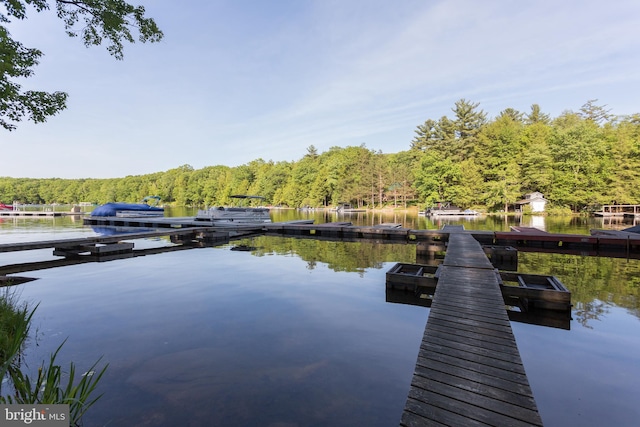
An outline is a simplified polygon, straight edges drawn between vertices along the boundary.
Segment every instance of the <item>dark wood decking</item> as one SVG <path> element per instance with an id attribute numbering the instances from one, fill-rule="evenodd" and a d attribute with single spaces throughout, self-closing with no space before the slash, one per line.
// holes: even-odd
<path id="1" fill-rule="evenodd" d="M 451 233 L 445 258 L 434 297 L 406 404 L 401 420 L 400 426 L 541 426 L 542 422 L 523 367 L 504 305 L 496 274 L 478 242 L 471 235 L 455 233 L 456 229 L 448 229 Z"/>
<path id="2" fill-rule="evenodd" d="M 195 217 L 163 217 L 131 218 L 109 217 L 88 217 L 82 219 L 85 225 L 129 227 L 164 228 L 210 227 L 216 229 L 220 228 L 227 232 L 240 231 L 244 233 L 250 231 L 272 235 L 293 236 L 301 238 L 327 239 L 331 240 L 372 239 L 379 241 L 414 243 L 423 242 L 444 244 L 449 234 L 449 226 L 441 230 L 412 229 L 397 227 L 398 224 L 389 224 L 369 226 L 355 226 L 348 222 L 338 222 L 322 224 L 306 224 L 296 221 L 261 224 L 246 224 L 234 226 L 226 225 L 222 227 L 203 221 L 195 221 Z M 636 258 L 640 258 L 640 233 L 610 233 L 594 231 L 595 236 L 549 233 L 529 227 L 519 227 L 519 229 L 507 232 L 474 230 L 465 231 L 485 245 L 495 245 L 512 246 L 519 250 L 526 251 L 574 254 L 579 255 Z"/>

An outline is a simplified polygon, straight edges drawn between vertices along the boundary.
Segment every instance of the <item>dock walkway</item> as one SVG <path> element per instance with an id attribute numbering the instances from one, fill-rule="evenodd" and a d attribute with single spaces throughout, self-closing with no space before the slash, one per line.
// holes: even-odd
<path id="1" fill-rule="evenodd" d="M 109 236 L 91 236 L 79 238 L 63 239 L 41 241 L 17 243 L 12 243 L 0 244 L 0 253 L 9 252 L 44 249 L 62 247 L 102 244 L 116 243 L 127 240 L 151 238 L 165 236 L 192 235 L 200 233 L 213 233 L 210 227 L 202 227 L 200 228 L 178 229 L 158 231 L 144 231 L 129 233 L 118 234 Z"/>
<path id="2" fill-rule="evenodd" d="M 463 426 L 485 425 L 496 426 L 541 426 L 542 422 L 522 363 L 505 308 L 496 273 L 479 244 L 471 235 L 456 232 L 463 230 L 446 227 L 450 234 L 448 245 L 426 327 L 409 393 L 400 424 L 407 427 L 432 425 Z"/>
<path id="3" fill-rule="evenodd" d="M 360 226 L 347 222 L 337 222 L 316 224 L 305 221 L 292 221 L 272 223 L 244 224 L 227 224 L 223 226 L 202 221 L 195 221 L 194 217 L 123 218 L 117 217 L 89 217 L 83 219 L 84 225 L 99 226 L 166 228 L 207 227 L 224 230 L 231 233 L 238 231 L 242 233 L 253 231 L 258 234 L 289 236 L 304 238 L 352 241 L 363 240 L 374 240 L 381 243 L 413 243 L 424 242 L 438 244 L 445 244 L 450 231 L 444 230 L 402 228 L 397 224 L 381 224 L 370 226 Z M 562 253 L 579 255 L 640 258 L 640 233 L 627 233 L 623 236 L 608 234 L 582 235 L 549 233 L 532 227 L 516 227 L 509 231 L 468 230 L 464 233 L 472 235 L 480 244 L 510 246 L 523 251 Z"/>
<path id="4" fill-rule="evenodd" d="M 52 218 L 64 216 L 69 215 L 80 215 L 66 212 L 52 211 L 31 211 L 9 210 L 0 210 L 0 217 L 17 218 L 31 218 L 35 217 L 42 218 Z"/>

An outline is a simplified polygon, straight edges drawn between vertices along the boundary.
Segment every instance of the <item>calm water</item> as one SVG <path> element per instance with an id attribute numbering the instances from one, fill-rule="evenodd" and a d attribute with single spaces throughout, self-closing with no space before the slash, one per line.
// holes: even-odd
<path id="1" fill-rule="evenodd" d="M 397 426 L 405 401 L 429 309 L 385 302 L 385 272 L 396 262 L 415 262 L 415 248 L 410 245 L 343 243 L 290 238 L 258 237 L 216 247 L 176 251 L 109 262 L 76 265 L 21 273 L 39 279 L 15 288 L 27 302 L 40 303 L 35 318 L 36 333 L 25 359 L 32 370 L 68 336 L 60 360 L 74 362 L 83 370 L 101 356 L 110 365 L 99 389 L 105 395 L 85 418 L 85 425 L 142 426 Z M 572 291 L 574 307 L 570 331 L 512 322 L 521 355 L 543 420 L 546 426 L 636 426 L 640 417 L 640 329 L 638 295 L 640 284 L 640 262 L 636 260 L 585 257 L 521 252 L 518 271 L 555 275 Z M 93 230 L 70 218 L 38 220 L 4 219 L 0 226 L 0 243 L 95 235 Z M 558 219 L 526 218 L 492 218 L 464 222 L 465 228 L 503 230 L 512 225 L 539 226 L 553 232 L 588 233 L 590 228 L 625 228 L 626 224 L 604 224 L 593 219 Z M 442 224 L 405 214 L 338 217 L 313 212 L 316 221 L 349 220 L 358 223 L 398 222 L 414 228 L 439 228 Z M 50 250 L 0 254 L 0 265 L 55 259 Z M 136 247 L 172 246 L 166 239 L 136 241 Z M 286 211 L 274 213 L 274 220 L 292 219 L 307 215 Z M 255 248 L 251 251 L 231 250 L 241 244 Z M 175 216 L 192 212 L 175 210 Z"/>

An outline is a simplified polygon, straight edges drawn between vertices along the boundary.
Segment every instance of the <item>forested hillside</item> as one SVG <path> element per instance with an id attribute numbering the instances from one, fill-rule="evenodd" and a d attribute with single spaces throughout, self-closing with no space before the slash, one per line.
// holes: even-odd
<path id="1" fill-rule="evenodd" d="M 163 202 L 181 206 L 229 204 L 231 194 L 252 194 L 265 196 L 265 204 L 294 207 L 334 205 L 341 202 L 372 208 L 415 205 L 426 207 L 437 201 L 448 201 L 465 208 L 472 207 L 495 211 L 504 210 L 530 192 L 539 191 L 556 207 L 580 211 L 591 206 L 607 203 L 640 204 L 640 113 L 617 118 L 608 109 L 589 100 L 578 112 L 567 111 L 555 118 L 549 117 L 535 104 L 525 113 L 508 108 L 489 121 L 479 104 L 460 99 L 452 109 L 452 115 L 427 120 L 417 127 L 413 141 L 399 141 L 397 145 L 408 149 L 392 154 L 382 154 L 364 146 L 334 147 L 320 154 L 310 145 L 304 158 L 292 162 L 255 160 L 239 167 L 211 166 L 196 170 L 188 165 L 153 174 L 112 179 L 32 179 L 0 177 L 0 201 L 36 204 L 123 201 L 138 201 L 147 195 L 159 195 Z"/>

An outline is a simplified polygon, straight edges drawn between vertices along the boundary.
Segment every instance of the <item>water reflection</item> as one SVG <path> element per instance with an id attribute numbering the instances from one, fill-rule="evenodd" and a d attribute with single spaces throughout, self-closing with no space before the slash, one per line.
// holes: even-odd
<path id="1" fill-rule="evenodd" d="M 556 276 L 572 293 L 572 301 L 575 311 L 574 316 L 584 325 L 606 313 L 606 309 L 594 301 L 605 301 L 610 304 L 625 308 L 631 313 L 637 316 L 640 303 L 638 296 L 640 281 L 640 260 L 633 260 L 569 255 L 549 253 L 518 252 L 517 271 L 524 273 Z M 272 254 L 287 255 L 294 255 L 314 265 L 319 262 L 325 264 L 334 271 L 364 272 L 367 268 L 380 268 L 386 262 L 397 262 L 416 263 L 416 245 L 396 244 L 344 243 L 337 241 L 320 241 L 305 239 L 265 237 L 253 237 L 245 243 L 241 240 L 235 243 L 250 245 L 259 247 L 251 253 L 259 257 Z M 440 264 L 441 260 L 434 258 L 434 265 Z M 422 258 L 421 263 L 429 264 Z"/>
<path id="2" fill-rule="evenodd" d="M 582 326 L 588 326 L 594 321 L 601 320 L 608 312 L 608 307 L 615 306 L 627 309 L 630 314 L 637 317 L 640 306 L 640 261 L 615 258 L 577 256 L 559 254 L 551 254 L 520 252 L 519 257 L 519 270 L 537 274 L 548 274 L 558 277 L 562 282 L 572 293 L 572 301 L 574 305 L 574 317 Z"/>
<path id="3" fill-rule="evenodd" d="M 59 341 L 59 334 L 71 337 L 63 350 L 79 364 L 103 354 L 110 366 L 100 391 L 106 394 L 92 411 L 86 425 L 215 426 L 239 425 L 254 426 L 270 425 L 383 426 L 396 424 L 402 411 L 426 318 L 427 310 L 384 303 L 384 269 L 362 269 L 363 274 L 337 273 L 320 261 L 312 271 L 298 255 L 277 255 L 271 245 L 257 256 L 231 250 L 232 244 L 223 247 L 174 252 L 109 263 L 79 265 L 39 272 L 39 285 L 23 285 L 23 299 L 42 301 L 35 322 L 43 333 L 37 348 L 30 348 L 28 364 L 35 367 L 43 352 Z M 269 245 L 266 237 L 257 246 Z"/>

